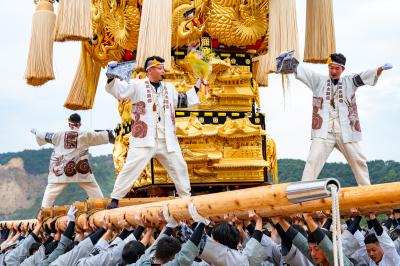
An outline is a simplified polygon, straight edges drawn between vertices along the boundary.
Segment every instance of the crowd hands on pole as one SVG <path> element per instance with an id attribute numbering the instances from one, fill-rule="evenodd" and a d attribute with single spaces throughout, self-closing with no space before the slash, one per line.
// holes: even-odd
<path id="1" fill-rule="evenodd" d="M 104 216 L 95 220 L 92 215 L 88 217 L 87 224 L 83 227 L 77 225 L 77 209 L 72 205 L 66 215 L 48 222 L 44 221 L 43 212 L 39 213 L 37 219 L 23 222 L 0 223 L 1 237 L 1 247 L 0 264 L 5 265 L 187 265 L 307 265 L 333 265 L 332 216 L 330 211 L 322 211 L 314 213 L 301 213 L 289 216 L 261 217 L 253 210 L 247 211 L 247 219 L 239 219 L 234 213 L 227 213 L 215 221 L 201 215 L 194 204 L 189 204 L 188 209 L 191 220 L 178 221 L 170 214 L 167 205 L 158 214 L 159 222 L 157 226 L 145 219 L 141 212 L 136 212 L 128 223 L 125 211 L 117 209 L 102 212 Z M 341 220 L 341 234 L 343 246 L 343 265 L 400 265 L 400 210 L 391 210 L 384 214 L 373 212 L 362 215 L 358 209 L 350 209 Z"/>

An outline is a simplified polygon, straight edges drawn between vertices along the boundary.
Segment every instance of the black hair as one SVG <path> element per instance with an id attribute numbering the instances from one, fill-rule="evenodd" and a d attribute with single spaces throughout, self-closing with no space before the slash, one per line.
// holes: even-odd
<path id="1" fill-rule="evenodd" d="M 145 253 L 145 247 L 140 241 L 132 240 L 125 245 L 122 252 L 122 258 L 124 265 L 126 265 L 134 263 Z"/>
<path id="2" fill-rule="evenodd" d="M 317 239 L 314 233 L 309 233 L 307 237 L 308 243 L 318 243 Z M 332 232 L 329 231 L 324 228 L 320 228 L 320 229 L 323 233 L 324 234 L 332 241 Z"/>
<path id="3" fill-rule="evenodd" d="M 166 237 L 162 237 L 158 242 L 155 253 L 155 257 L 160 260 L 164 263 L 168 262 L 171 257 L 173 257 L 180 251 L 181 247 L 180 241 L 173 237 L 168 236 Z"/>
<path id="4" fill-rule="evenodd" d="M 375 234 L 373 233 L 369 233 L 371 234 L 366 235 L 364 241 L 365 244 L 374 244 L 379 243 L 379 242 Z"/>
<path id="5" fill-rule="evenodd" d="M 305 237 L 307 237 L 307 233 L 303 226 L 302 226 L 298 224 L 292 224 L 292 227 L 295 229 Z"/>
<path id="6" fill-rule="evenodd" d="M 70 115 L 69 118 L 69 122 L 74 123 L 76 124 L 81 122 L 81 118 L 79 114 L 75 113 L 74 113 Z"/>
<path id="7" fill-rule="evenodd" d="M 222 244 L 232 249 L 237 249 L 237 245 L 239 244 L 240 240 L 240 234 L 237 228 L 234 226 L 226 222 L 222 222 L 217 225 L 213 228 L 212 235 L 213 239 Z"/>
<path id="8" fill-rule="evenodd" d="M 159 56 L 151 56 L 147 58 L 144 65 L 144 69 L 146 70 L 148 66 L 148 64 L 149 62 L 154 60 L 155 58 L 158 62 L 163 63 L 166 61 L 161 57 Z"/>
<path id="9" fill-rule="evenodd" d="M 29 254 L 30 256 L 34 254 L 39 248 L 41 245 L 42 244 L 38 243 L 34 242 L 35 243 L 32 243 L 29 249 Z"/>
<path id="10" fill-rule="evenodd" d="M 330 55 L 330 56 L 332 60 L 332 62 L 340 64 L 344 66 L 345 66 L 346 62 L 346 58 L 343 54 L 339 53 L 334 53 Z"/>

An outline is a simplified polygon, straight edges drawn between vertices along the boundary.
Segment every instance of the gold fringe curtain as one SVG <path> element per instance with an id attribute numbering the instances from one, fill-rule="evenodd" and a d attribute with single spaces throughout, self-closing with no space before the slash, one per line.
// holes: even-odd
<path id="1" fill-rule="evenodd" d="M 333 11 L 333 5 L 332 0 L 307 0 L 306 32 L 305 37 L 304 62 L 319 63 L 325 63 L 330 54 L 336 52 L 336 45 L 334 24 Z"/>
<path id="2" fill-rule="evenodd" d="M 63 106 L 72 110 L 84 110 L 91 109 L 93 106 L 95 96 L 100 74 L 101 68 L 92 58 L 85 48 L 84 44 L 82 43 L 81 57 L 74 79 L 68 96 Z"/>
<path id="3" fill-rule="evenodd" d="M 140 25 L 138 46 L 137 51 L 137 63 L 139 67 L 144 68 L 144 64 L 147 57 L 155 55 L 160 56 L 165 59 L 165 69 L 169 70 L 171 66 L 171 47 L 172 25 L 172 0 L 143 0 L 141 19 Z"/>
<path id="4" fill-rule="evenodd" d="M 267 168 L 268 174 L 272 176 L 273 185 L 274 184 L 278 184 L 279 180 L 278 179 L 278 164 L 277 159 L 276 146 L 275 141 L 271 138 L 267 137 L 266 145 L 267 147 Z"/>
<path id="5" fill-rule="evenodd" d="M 286 51 L 295 50 L 295 57 L 298 58 L 298 34 L 297 25 L 296 4 L 296 0 L 270 0 L 269 5 L 269 34 L 268 53 L 258 57 L 258 67 L 256 80 L 261 81 L 260 85 L 267 80 L 263 76 L 271 73 L 276 72 L 276 58 L 281 52 Z"/>
<path id="6" fill-rule="evenodd" d="M 54 13 L 53 4 L 54 1 L 50 0 L 44 0 L 40 1 L 35 1 L 36 5 L 36 10 L 32 17 L 32 25 L 30 45 L 26 69 L 25 72 L 24 77 L 29 85 L 36 86 L 42 85 L 48 81 L 54 79 L 53 64 L 53 38 L 56 16 Z"/>
<path id="7" fill-rule="evenodd" d="M 64 41 L 75 41 L 79 40 L 83 41 L 91 39 L 93 35 L 92 28 L 92 19 L 91 0 L 60 0 L 59 3 L 55 31 L 55 41 L 63 42 Z"/>

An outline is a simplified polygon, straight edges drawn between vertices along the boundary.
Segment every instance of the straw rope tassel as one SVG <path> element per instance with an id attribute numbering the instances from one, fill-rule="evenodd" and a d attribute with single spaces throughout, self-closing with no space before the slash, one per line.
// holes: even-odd
<path id="1" fill-rule="evenodd" d="M 64 41 L 75 41 L 79 40 L 83 41 L 91 39 L 93 35 L 92 26 L 92 21 L 91 0 L 60 0 L 58 9 L 57 16 L 55 31 L 55 41 L 63 42 Z"/>
<path id="2" fill-rule="evenodd" d="M 326 63 L 328 56 L 336 51 L 335 31 L 334 27 L 333 8 L 332 0 L 307 0 L 306 30 L 305 39 L 304 58 L 303 62 L 320 63 Z"/>
<path id="3" fill-rule="evenodd" d="M 140 26 L 137 53 L 137 63 L 140 68 L 144 68 L 144 64 L 147 57 L 157 55 L 165 59 L 165 63 L 164 66 L 166 70 L 169 70 L 171 66 L 171 46 L 172 24 L 172 0 L 144 0 L 143 2 Z"/>
<path id="4" fill-rule="evenodd" d="M 259 62 L 264 66 L 260 69 L 265 74 L 276 72 L 276 57 L 278 57 L 281 52 L 286 51 L 295 50 L 295 57 L 298 58 L 298 34 L 297 25 L 296 4 L 296 0 L 271 0 L 269 4 L 269 40 L 267 56 Z"/>
<path id="5" fill-rule="evenodd" d="M 48 81 L 54 79 L 53 64 L 52 60 L 53 56 L 53 36 L 56 17 L 54 13 L 53 5 L 51 0 L 43 0 L 36 2 L 36 10 L 32 17 L 32 25 L 30 45 L 26 69 L 25 72 L 24 77 L 29 85 L 38 86 L 42 85 Z"/>
<path id="6" fill-rule="evenodd" d="M 77 69 L 75 75 L 69 94 L 63 106 L 72 110 L 83 110 L 92 109 L 96 92 L 101 70 L 101 67 L 97 64 L 94 61 L 86 50 L 82 42 L 82 48 L 80 61 Z"/>

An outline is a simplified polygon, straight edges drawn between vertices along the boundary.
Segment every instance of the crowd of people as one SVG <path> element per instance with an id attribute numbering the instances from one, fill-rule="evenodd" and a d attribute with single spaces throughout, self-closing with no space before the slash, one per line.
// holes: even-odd
<path id="1" fill-rule="evenodd" d="M 192 219 L 188 221 L 177 221 L 170 215 L 167 206 L 159 213 L 159 226 L 149 225 L 139 213 L 133 216 L 135 227 L 130 226 L 121 212 L 117 222 L 111 223 L 107 210 L 99 229 L 89 218 L 89 228 L 84 233 L 76 224 L 76 209 L 72 205 L 67 214 L 67 224 L 54 220 L 51 224 L 43 223 L 43 216 L 40 212 L 36 222 L 29 225 L 14 224 L 12 229 L 0 223 L 1 235 L 1 246 L 0 265 L 111 265 L 196 265 L 200 266 L 212 265 L 217 266 L 228 265 L 288 265 L 292 266 L 315 265 L 334 265 L 332 234 L 332 219 L 329 212 L 296 214 L 290 217 L 272 217 L 268 219 L 262 218 L 254 211 L 248 211 L 248 219 L 242 220 L 231 214 L 224 215 L 224 220 L 217 222 L 212 222 L 206 217 L 200 215 L 192 203 L 188 208 Z M 341 232 L 345 265 L 369 265 L 392 266 L 400 265 L 400 211 L 389 211 L 385 217 L 377 217 L 376 213 L 369 213 L 364 219 L 355 208 L 348 217 L 344 217 Z"/>

